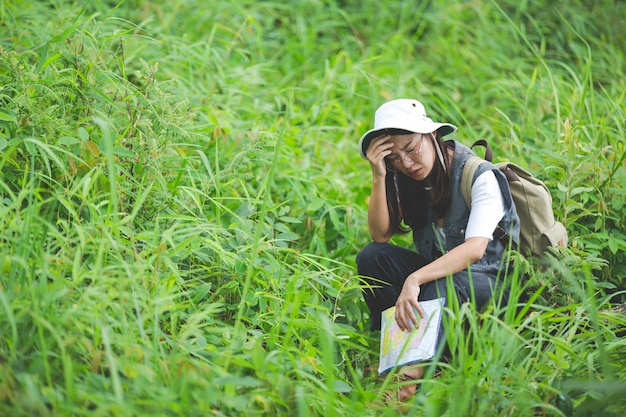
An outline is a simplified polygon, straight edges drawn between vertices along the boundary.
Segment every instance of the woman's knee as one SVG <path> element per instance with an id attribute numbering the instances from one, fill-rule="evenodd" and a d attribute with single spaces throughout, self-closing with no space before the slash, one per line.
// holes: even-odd
<path id="1" fill-rule="evenodd" d="M 386 243 L 371 242 L 363 248 L 357 255 L 356 260 L 357 267 L 359 274 L 364 275 L 368 275 L 367 271 L 371 270 L 373 265 L 376 265 L 378 257 L 384 252 L 385 248 L 390 244 Z"/>

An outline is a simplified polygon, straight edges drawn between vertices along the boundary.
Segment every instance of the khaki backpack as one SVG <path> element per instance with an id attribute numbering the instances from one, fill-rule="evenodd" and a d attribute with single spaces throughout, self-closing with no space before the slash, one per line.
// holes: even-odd
<path id="1" fill-rule="evenodd" d="M 543 182 L 524 169 L 510 162 L 494 164 L 506 176 L 520 221 L 520 248 L 513 247 L 513 249 L 518 250 L 523 254 L 531 253 L 532 255 L 541 256 L 549 246 L 567 246 L 568 240 L 567 232 L 563 224 L 555 220 L 552 208 L 552 198 L 550 192 Z M 486 147 L 485 160 L 474 155 L 468 159 L 463 170 L 461 184 L 462 193 L 467 206 L 471 208 L 471 191 L 474 175 L 479 165 L 485 161 L 491 162 L 494 154 L 486 140 L 478 140 L 470 147 L 481 146 Z M 507 247 L 511 238 L 499 227 L 493 235 L 502 240 Z"/>

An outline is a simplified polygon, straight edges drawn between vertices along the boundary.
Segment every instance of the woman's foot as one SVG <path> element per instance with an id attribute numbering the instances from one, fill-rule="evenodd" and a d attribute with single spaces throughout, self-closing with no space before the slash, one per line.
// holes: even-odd
<path id="1" fill-rule="evenodd" d="M 400 374 L 400 380 L 401 384 L 398 389 L 397 396 L 397 401 L 401 402 L 405 402 L 409 400 L 415 393 L 417 391 L 418 385 L 415 381 L 421 379 L 423 375 L 423 368 L 419 367 L 418 368 L 414 367 L 406 366 L 401 369 Z"/>
<path id="2" fill-rule="evenodd" d="M 417 391 L 418 387 L 418 381 L 422 378 L 424 371 L 424 367 L 404 366 L 396 375 L 396 381 L 391 385 L 395 388 L 386 391 L 382 398 L 383 403 L 373 403 L 369 406 L 375 410 L 393 408 L 404 414 L 412 407 L 409 401 Z M 365 371 L 374 369 L 377 367 L 366 367 Z"/>

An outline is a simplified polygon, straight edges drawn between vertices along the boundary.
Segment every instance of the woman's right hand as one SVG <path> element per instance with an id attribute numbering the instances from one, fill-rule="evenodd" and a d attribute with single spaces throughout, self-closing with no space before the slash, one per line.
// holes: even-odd
<path id="1" fill-rule="evenodd" d="M 418 270 L 406 279 L 396 303 L 396 309 L 395 318 L 400 329 L 402 330 L 409 331 L 418 327 L 419 320 L 416 315 L 415 310 L 422 318 L 426 316 L 424 311 L 418 301 L 419 295 L 421 291 L 417 278 L 413 275 L 420 272 Z"/>
<path id="2" fill-rule="evenodd" d="M 378 177 L 385 178 L 387 171 L 385 157 L 391 154 L 391 150 L 394 145 L 390 140 L 391 136 L 387 134 L 385 134 L 372 140 L 366 152 L 366 156 L 371 166 L 374 177 Z"/>

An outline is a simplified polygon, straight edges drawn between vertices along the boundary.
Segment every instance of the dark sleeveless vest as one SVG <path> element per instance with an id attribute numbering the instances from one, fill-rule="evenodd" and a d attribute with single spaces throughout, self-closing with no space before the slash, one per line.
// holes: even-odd
<path id="1" fill-rule="evenodd" d="M 455 149 L 450 171 L 452 184 L 450 205 L 444 215 L 443 228 L 446 237 L 444 245 L 437 229 L 437 215 L 435 211 L 429 208 L 425 226 L 413 229 L 413 236 L 416 249 L 429 263 L 438 256 L 463 243 L 465 239 L 465 232 L 469 217 L 469 209 L 464 200 L 461 190 L 461 180 L 463 168 L 468 158 L 474 154 L 469 148 L 455 141 Z M 512 238 L 515 242 L 519 244 L 519 220 L 506 178 L 495 165 L 485 162 L 480 165 L 475 174 L 472 183 L 484 172 L 490 170 L 494 171 L 502 192 L 506 211 L 499 224 Z M 494 237 L 489 243 L 482 259 L 471 265 L 472 270 L 497 274 L 502 267 L 504 255 L 506 248 L 502 242 Z"/>

